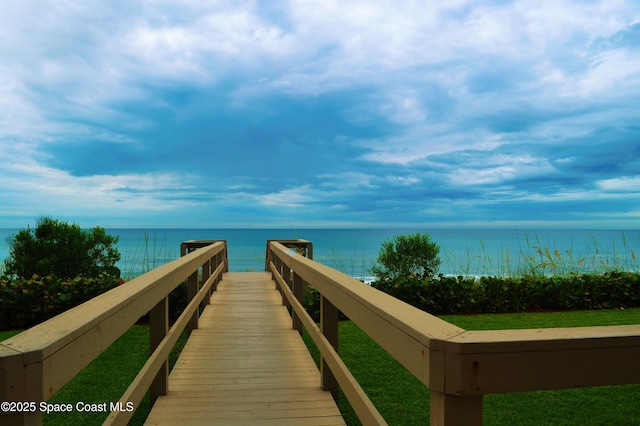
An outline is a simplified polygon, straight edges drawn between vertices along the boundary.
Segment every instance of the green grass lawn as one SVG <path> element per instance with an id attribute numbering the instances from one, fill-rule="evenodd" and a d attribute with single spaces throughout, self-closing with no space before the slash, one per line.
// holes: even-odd
<path id="1" fill-rule="evenodd" d="M 640 425 L 640 385 L 491 395 L 484 397 L 484 424 L 490 425 Z M 429 390 L 401 366 L 356 326 L 348 321 L 340 322 L 340 355 L 389 424 L 394 425 L 429 424 Z M 148 327 L 135 325 L 52 398 L 49 403 L 102 402 L 117 401 L 147 359 L 148 353 Z M 640 309 L 454 316 L 441 317 L 465 329 L 501 329 L 640 324 Z M 107 414 L 86 414 L 74 412 L 70 414 L 51 414 L 43 417 L 46 425 L 101 424 Z M 358 425 L 358 419 L 343 395 L 340 407 L 349 425 Z M 149 400 L 145 398 L 130 424 L 141 425 L 149 412 Z M 318 354 L 309 337 L 305 334 L 305 339 L 317 362 Z M 1 332 L 0 341 L 9 337 L 17 332 Z M 187 338 L 183 334 L 177 347 L 182 347 Z M 177 351 L 173 351 L 172 362 L 177 358 Z"/>
<path id="2" fill-rule="evenodd" d="M 484 397 L 484 411 L 483 420 L 486 425 L 639 425 L 640 421 L 640 385 L 488 395 Z M 390 425 L 429 424 L 429 390 L 350 321 L 340 322 L 340 353 L 342 358 L 380 412 Z M 594 326 L 607 325 L 640 324 L 640 309 L 612 310 L 456 316 L 442 316 L 445 320 L 468 330 Z M 360 424 L 345 397 L 341 395 L 340 408 L 349 426 Z M 304 339 L 318 363 L 319 356 L 310 338 L 305 334 Z"/>

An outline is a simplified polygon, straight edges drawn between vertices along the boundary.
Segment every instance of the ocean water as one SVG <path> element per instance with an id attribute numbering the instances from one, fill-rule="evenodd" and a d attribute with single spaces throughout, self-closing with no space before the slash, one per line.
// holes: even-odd
<path id="1" fill-rule="evenodd" d="M 596 230 L 440 229 L 245 229 L 107 229 L 108 233 L 119 236 L 118 247 L 122 257 L 118 265 L 125 277 L 133 277 L 179 257 L 180 243 L 187 240 L 210 239 L 227 240 L 229 253 L 229 271 L 264 270 L 264 259 L 267 239 L 306 239 L 314 243 L 314 259 L 359 279 L 371 280 L 369 269 L 377 257 L 382 242 L 398 234 L 428 232 L 432 240 L 439 245 L 442 262 L 439 272 L 448 275 L 504 275 L 525 273 L 534 269 L 541 273 L 586 272 L 613 269 L 639 271 L 640 267 L 635 255 L 640 255 L 640 230 Z M 7 258 L 9 249 L 7 239 L 16 233 L 16 229 L 0 229 L 0 259 Z"/>

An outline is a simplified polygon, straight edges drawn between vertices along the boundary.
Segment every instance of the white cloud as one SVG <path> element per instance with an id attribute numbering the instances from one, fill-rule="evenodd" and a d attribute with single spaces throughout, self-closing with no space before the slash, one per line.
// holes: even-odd
<path id="1" fill-rule="evenodd" d="M 615 192 L 613 193 L 621 192 L 626 194 L 636 192 L 640 192 L 640 176 L 625 176 L 623 177 L 608 179 L 601 180 L 597 182 L 597 186 L 603 190 L 609 192 Z"/>
<path id="2" fill-rule="evenodd" d="M 397 92 L 388 95 L 387 99 L 379 105 L 379 114 L 394 122 L 405 125 L 420 124 L 424 123 L 427 117 L 427 112 L 423 105 L 419 95 L 408 90 Z"/>
<path id="3" fill-rule="evenodd" d="M 347 173 L 331 174 L 322 174 L 318 176 L 323 182 L 319 185 L 334 190 L 345 190 L 352 191 L 358 189 L 370 189 L 375 187 L 372 182 L 376 176 L 370 174 L 353 172 L 345 172 Z"/>
<path id="4" fill-rule="evenodd" d="M 451 127 L 451 123 L 435 123 L 432 125 L 409 128 L 407 134 L 373 140 L 358 141 L 358 143 L 370 148 L 373 151 L 362 156 L 363 160 L 388 164 L 400 164 L 405 165 L 417 161 L 432 163 L 429 157 L 471 150 L 490 151 L 508 142 L 498 135 L 490 134 L 483 130 L 473 128 L 456 130 Z"/>
<path id="5" fill-rule="evenodd" d="M 640 81 L 640 58 L 636 52 L 631 52 L 627 50 L 615 50 L 606 52 L 595 58 L 593 63 L 589 70 L 582 77 L 578 82 L 576 86 L 581 96 L 586 98 L 596 96 L 613 97 L 617 97 L 622 94 L 637 93 Z"/>
<path id="6" fill-rule="evenodd" d="M 313 191 L 308 185 L 304 185 L 299 187 L 285 189 L 277 192 L 257 196 L 258 201 L 262 204 L 283 207 L 300 207 L 313 201 L 313 197 L 309 194 Z"/>
<path id="7" fill-rule="evenodd" d="M 456 185 L 465 186 L 475 186 L 491 184 L 497 184 L 516 179 L 521 179 L 533 176 L 545 175 L 553 171 L 553 168 L 546 159 L 534 158 L 530 156 L 515 156 L 497 155 L 489 158 L 484 157 L 476 161 L 472 160 L 465 162 L 465 166 L 457 168 L 451 171 L 449 177 L 451 182 Z"/>
<path id="8" fill-rule="evenodd" d="M 15 151 L 11 153 L 12 162 L 5 162 L 0 178 L 0 185 L 4 192 L 10 194 L 12 204 L 17 205 L 24 214 L 34 216 L 51 210 L 62 211 L 123 211 L 123 210 L 144 212 L 169 210 L 194 204 L 184 195 L 188 195 L 195 189 L 186 182 L 193 181 L 196 177 L 165 173 L 128 174 L 112 175 L 98 175 L 78 177 L 61 170 L 41 165 L 34 158 L 15 155 Z M 7 158 L 7 150 L 1 150 L 0 158 Z M 29 152 L 30 148 L 23 151 Z"/>
<path id="9" fill-rule="evenodd" d="M 21 81 L 8 70 L 0 64 L 0 138 L 9 138 L 26 139 L 26 136 L 30 136 L 38 133 L 43 130 L 42 117 L 38 109 L 29 101 L 30 93 Z"/>

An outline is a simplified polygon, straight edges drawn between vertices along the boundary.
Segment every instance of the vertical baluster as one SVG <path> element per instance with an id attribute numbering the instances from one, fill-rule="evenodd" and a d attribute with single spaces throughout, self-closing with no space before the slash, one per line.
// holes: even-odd
<path id="1" fill-rule="evenodd" d="M 215 257 L 213 258 L 208 260 L 203 264 L 202 269 L 202 284 L 204 284 L 209 278 L 211 274 L 211 265 L 212 261 Z M 207 296 L 204 297 L 203 302 L 202 304 L 205 305 L 210 304 L 210 300 L 212 289 L 211 291 L 211 287 L 207 292 Z"/>
<path id="2" fill-rule="evenodd" d="M 150 354 L 152 354 L 167 334 L 169 329 L 168 324 L 168 297 L 165 297 L 150 311 L 149 316 L 150 348 Z M 152 382 L 149 389 L 152 406 L 159 396 L 166 395 L 168 390 L 168 360 L 165 360 Z"/>
<path id="3" fill-rule="evenodd" d="M 198 290 L 198 270 L 197 270 L 188 277 L 187 284 L 187 304 L 191 302 L 196 295 Z M 194 330 L 198 328 L 198 313 L 196 309 L 187 326 L 189 330 Z"/>
<path id="4" fill-rule="evenodd" d="M 334 349 L 338 352 L 338 342 L 339 338 L 338 323 L 339 310 L 327 299 L 321 295 L 321 328 L 322 332 Z M 321 368 L 321 377 L 322 389 L 330 391 L 335 401 L 338 402 L 339 396 L 339 388 L 338 383 L 334 375 L 330 370 L 324 359 L 322 359 Z"/>
<path id="5" fill-rule="evenodd" d="M 297 300 L 302 304 L 304 297 L 305 284 L 302 278 L 297 274 L 293 270 L 293 282 L 292 280 L 293 288 L 293 293 Z M 301 332 L 302 330 L 302 323 L 300 319 L 294 310 L 292 313 L 292 328 Z"/>

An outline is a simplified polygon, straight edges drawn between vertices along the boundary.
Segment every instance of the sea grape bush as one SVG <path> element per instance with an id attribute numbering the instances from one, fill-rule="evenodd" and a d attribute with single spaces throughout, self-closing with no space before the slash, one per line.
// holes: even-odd
<path id="1" fill-rule="evenodd" d="M 441 262 L 439 255 L 440 247 L 435 243 L 431 241 L 429 234 L 416 233 L 407 235 L 397 235 L 391 239 L 383 242 L 377 258 L 377 262 L 371 267 L 370 272 L 379 279 L 392 279 L 410 275 L 414 275 L 420 278 L 425 278 L 433 276 L 437 271 Z"/>
<path id="2" fill-rule="evenodd" d="M 19 277 L 30 277 L 35 274 L 42 276 L 52 275 L 65 279 L 71 279 L 75 277 L 95 277 L 102 272 L 115 276 L 119 276 L 120 272 L 115 263 L 120 260 L 120 254 L 115 246 L 119 237 L 108 235 L 103 227 L 95 227 L 84 231 L 78 224 L 72 224 L 47 217 L 43 217 L 38 220 L 34 229 L 28 227 L 19 231 L 9 242 L 9 257 L 4 262 L 5 273 Z"/>
<path id="3" fill-rule="evenodd" d="M 51 275 L 42 276 L 34 275 L 30 278 L 0 277 L 0 330 L 27 328 L 39 323 L 78 305 L 123 283 L 119 277 L 106 274 L 99 274 L 95 277 L 78 277 L 71 279 L 64 279 Z"/>
<path id="4" fill-rule="evenodd" d="M 541 277 L 537 276 L 509 277 L 488 276 L 479 278 L 460 276 L 454 277 L 441 275 L 424 279 L 412 275 L 391 280 L 381 280 L 370 283 L 373 287 L 420 309 L 435 315 L 458 314 L 504 313 L 530 311 L 585 310 L 640 307 L 640 273 L 610 271 L 604 274 L 593 274 Z M 318 322 L 320 311 L 320 295 L 313 287 L 308 286 L 304 301 L 304 305 L 311 316 Z"/>
<path id="5" fill-rule="evenodd" d="M 120 278 L 120 270 L 114 265 L 121 258 L 117 248 L 118 237 L 108 235 L 104 228 L 96 227 L 83 231 L 79 225 L 57 220 L 47 217 L 41 217 L 37 222 L 35 228 L 28 227 L 19 231 L 9 242 L 9 256 L 4 262 L 4 275 L 0 277 L 0 329 L 27 328 L 61 313 L 117 286 L 123 282 Z"/>
<path id="6" fill-rule="evenodd" d="M 592 274 L 542 277 L 538 276 L 510 277 L 499 277 L 491 276 L 478 279 L 471 277 L 451 277 L 440 275 L 430 278 L 422 279 L 414 275 L 372 282 L 372 286 L 420 309 L 436 315 L 453 314 L 513 312 L 524 311 L 568 310 L 640 307 L 640 273 L 610 271 L 604 274 Z"/>
<path id="7" fill-rule="evenodd" d="M 640 307 L 640 273 L 610 271 L 604 274 L 573 274 L 565 276 L 542 277 L 538 276 L 510 277 L 487 276 L 479 278 L 460 276 L 454 277 L 441 275 L 424 279 L 414 276 L 400 277 L 393 280 L 381 280 L 370 283 L 373 287 L 420 309 L 435 315 L 499 313 L 569 310 L 615 309 Z M 304 305 L 311 316 L 318 322 L 320 314 L 320 295 L 313 287 L 308 286 L 304 301 Z"/>

